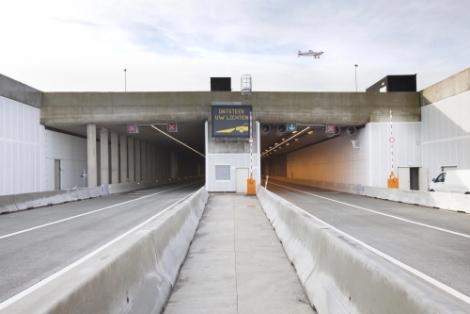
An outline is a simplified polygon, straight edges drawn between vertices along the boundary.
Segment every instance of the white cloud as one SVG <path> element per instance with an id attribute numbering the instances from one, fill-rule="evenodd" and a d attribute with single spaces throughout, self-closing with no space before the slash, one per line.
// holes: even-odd
<path id="1" fill-rule="evenodd" d="M 158 0 L 114 1 L 4 0 L 0 6 L 0 30 L 1 47 L 0 72 L 42 90 L 93 91 L 122 90 L 124 86 L 124 68 L 128 69 L 128 90 L 208 90 L 210 76 L 231 76 L 233 90 L 239 89 L 239 77 L 245 73 L 253 74 L 254 90 L 331 91 L 354 91 L 354 64 L 360 64 L 357 69 L 359 90 L 363 90 L 388 74 L 418 74 L 418 88 L 423 88 L 468 67 L 469 44 L 463 39 L 470 38 L 470 23 L 467 17 L 466 0 L 448 2 L 440 0 L 398 1 L 271 1 Z M 296 58 L 298 49 L 326 51 L 322 59 Z"/>

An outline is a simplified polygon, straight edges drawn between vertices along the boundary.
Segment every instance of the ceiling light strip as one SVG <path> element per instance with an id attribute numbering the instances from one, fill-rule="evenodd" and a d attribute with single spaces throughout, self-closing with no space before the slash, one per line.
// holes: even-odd
<path id="1" fill-rule="evenodd" d="M 309 126 L 307 127 L 301 131 L 295 134 L 289 138 L 285 140 L 279 144 L 275 145 L 274 147 L 262 154 L 262 156 L 264 156 L 266 155 L 277 148 L 277 147 L 281 146 L 285 143 L 286 143 L 299 136 L 307 131 L 312 127 Z"/>
<path id="2" fill-rule="evenodd" d="M 163 134 L 170 138 L 176 142 L 188 148 L 198 154 L 205 158 L 205 155 L 204 155 L 186 144 L 175 138 L 159 129 L 153 125 L 151 125 L 151 127 Z"/>

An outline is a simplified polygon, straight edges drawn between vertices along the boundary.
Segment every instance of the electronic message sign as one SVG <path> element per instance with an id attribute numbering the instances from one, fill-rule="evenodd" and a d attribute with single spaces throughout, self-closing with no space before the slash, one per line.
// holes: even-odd
<path id="1" fill-rule="evenodd" d="M 252 110 L 252 106 L 243 106 L 239 105 L 233 106 L 221 105 L 223 106 L 212 106 L 212 137 L 217 138 L 250 138 L 250 113 Z"/>

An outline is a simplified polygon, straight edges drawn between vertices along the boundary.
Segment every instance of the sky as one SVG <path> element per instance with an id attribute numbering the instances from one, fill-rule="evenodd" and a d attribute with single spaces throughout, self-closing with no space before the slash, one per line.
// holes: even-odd
<path id="1" fill-rule="evenodd" d="M 418 91 L 470 67 L 470 19 L 468 15 L 468 0 L 354 0 L 236 0 L 25 0 L 1 0 L 0 5 L 0 73 L 42 91 L 126 91 L 210 91 L 210 77 L 232 77 L 232 91 L 240 91 L 240 79 L 243 74 L 251 74 L 253 91 L 324 91 L 345 92 L 357 90 L 362 91 L 387 75 L 406 74 L 417 74 Z M 325 51 L 320 59 L 296 56 L 299 50 Z"/>

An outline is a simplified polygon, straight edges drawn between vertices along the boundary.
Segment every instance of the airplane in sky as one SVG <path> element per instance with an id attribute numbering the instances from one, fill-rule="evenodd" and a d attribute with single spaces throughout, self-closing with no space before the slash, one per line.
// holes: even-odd
<path id="1" fill-rule="evenodd" d="M 313 56 L 315 58 L 320 58 L 320 54 L 321 56 L 324 52 L 323 51 L 319 52 L 315 52 L 311 50 L 308 51 L 303 53 L 299 50 L 298 53 L 298 57 L 303 56 Z"/>

